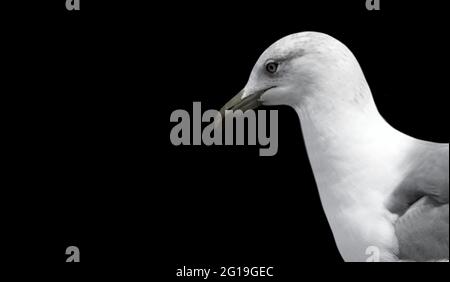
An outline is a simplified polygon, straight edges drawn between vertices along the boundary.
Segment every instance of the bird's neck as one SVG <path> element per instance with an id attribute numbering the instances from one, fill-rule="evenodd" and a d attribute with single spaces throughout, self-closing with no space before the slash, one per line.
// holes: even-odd
<path id="1" fill-rule="evenodd" d="M 387 210 L 385 204 L 389 196 L 402 180 L 407 173 L 407 163 L 406 156 L 413 147 L 411 138 L 397 131 L 387 124 L 378 112 L 371 96 L 359 103 L 350 103 L 345 100 L 338 100 L 331 91 L 322 95 L 311 96 L 317 99 L 305 99 L 302 104 L 294 107 L 300 118 L 303 136 L 323 207 L 340 251 L 346 260 L 363 261 L 367 258 L 365 254 L 369 246 L 381 247 L 383 251 L 381 255 L 383 259 L 390 260 L 395 252 L 397 244 L 391 222 L 395 221 L 395 216 Z M 366 96 L 371 94 L 367 91 Z"/>
<path id="2" fill-rule="evenodd" d="M 300 105 L 294 107 L 299 115 L 308 155 L 320 193 L 327 200 L 344 205 L 352 205 L 346 201 L 357 201 L 361 203 L 374 197 L 371 193 L 373 190 L 375 194 L 386 194 L 388 191 L 404 172 L 398 170 L 408 148 L 408 137 L 393 129 L 380 115 L 367 87 L 364 100 L 356 101 L 340 100 L 336 98 L 339 93 L 315 93 L 310 99 L 306 98 Z"/>

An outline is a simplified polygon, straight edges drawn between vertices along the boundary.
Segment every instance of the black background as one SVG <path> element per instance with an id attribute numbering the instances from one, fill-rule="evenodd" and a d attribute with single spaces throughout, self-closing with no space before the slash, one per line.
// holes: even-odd
<path id="1" fill-rule="evenodd" d="M 278 281 L 295 281 L 312 274 L 317 278 L 333 273 L 339 278 L 381 276 L 379 267 L 335 265 L 342 262 L 323 212 L 305 150 L 298 119 L 294 111 L 286 107 L 275 107 L 279 112 L 279 149 L 276 157 L 260 158 L 256 147 L 174 147 L 170 142 L 170 113 L 178 108 L 192 111 L 192 102 L 201 101 L 203 109 L 219 108 L 245 85 L 254 63 L 268 46 L 285 35 L 308 30 L 328 33 L 348 46 L 360 62 L 382 115 L 397 129 L 418 138 L 448 143 L 446 91 L 448 56 L 446 45 L 445 8 L 436 3 L 381 0 L 381 11 L 366 11 L 365 1 L 303 1 L 179 3 L 151 4 L 147 1 L 82 1 L 80 11 L 66 11 L 64 1 L 43 1 L 23 2 L 2 8 L 3 44 L 5 57 L 4 88 L 4 120 L 7 160 L 6 169 L 4 217 L 8 223 L 3 249 L 10 251 L 3 256 L 23 269 L 34 266 L 39 271 L 62 277 L 104 277 L 143 278 L 158 281 L 176 280 L 176 269 L 184 265 L 197 267 L 238 266 L 275 266 Z M 80 246 L 81 264 L 65 264 L 65 248 L 70 245 Z"/>

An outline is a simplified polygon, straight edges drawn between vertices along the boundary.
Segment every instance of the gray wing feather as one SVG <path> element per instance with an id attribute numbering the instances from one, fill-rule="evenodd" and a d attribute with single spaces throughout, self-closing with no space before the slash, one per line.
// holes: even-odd
<path id="1" fill-rule="evenodd" d="M 409 161 L 411 168 L 408 174 L 398 187 L 394 190 L 387 203 L 387 208 L 392 212 L 398 214 L 399 218 L 395 224 L 396 235 L 399 243 L 399 258 L 417 261 L 423 261 L 449 258 L 449 144 L 426 143 L 418 148 Z"/>

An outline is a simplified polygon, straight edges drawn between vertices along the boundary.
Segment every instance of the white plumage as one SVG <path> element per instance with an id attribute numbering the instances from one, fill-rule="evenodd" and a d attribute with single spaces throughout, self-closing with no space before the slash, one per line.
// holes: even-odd
<path id="1" fill-rule="evenodd" d="M 340 252 L 346 261 L 366 261 L 368 257 L 367 250 L 379 250 L 380 261 L 411 260 L 415 261 L 444 260 L 449 258 L 449 145 L 422 141 L 396 131 L 379 114 L 363 73 L 356 59 L 347 47 L 328 35 L 312 32 L 305 32 L 288 36 L 276 42 L 263 53 L 254 67 L 247 84 L 238 99 L 234 98 L 232 104 L 228 103 L 225 109 L 239 109 L 240 104 L 248 105 L 251 98 L 259 101 L 251 104 L 276 105 L 289 105 L 295 109 L 300 119 L 304 138 L 323 206 Z"/>

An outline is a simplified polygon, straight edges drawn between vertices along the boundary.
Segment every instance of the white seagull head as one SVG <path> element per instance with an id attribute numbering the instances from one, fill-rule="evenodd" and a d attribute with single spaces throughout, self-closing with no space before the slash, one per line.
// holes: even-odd
<path id="1" fill-rule="evenodd" d="M 372 97 L 361 69 L 356 59 L 348 48 L 343 44 L 329 35 L 316 32 L 301 32 L 284 37 L 273 44 L 262 54 L 254 66 L 249 79 L 243 90 L 226 104 L 222 109 L 222 115 L 227 110 L 244 110 L 253 109 L 261 105 L 285 105 L 301 108 L 308 105 L 308 101 L 316 100 L 322 108 L 333 107 L 342 103 L 347 107 L 353 105 L 357 108 L 364 108 L 363 105 L 372 104 Z"/>

